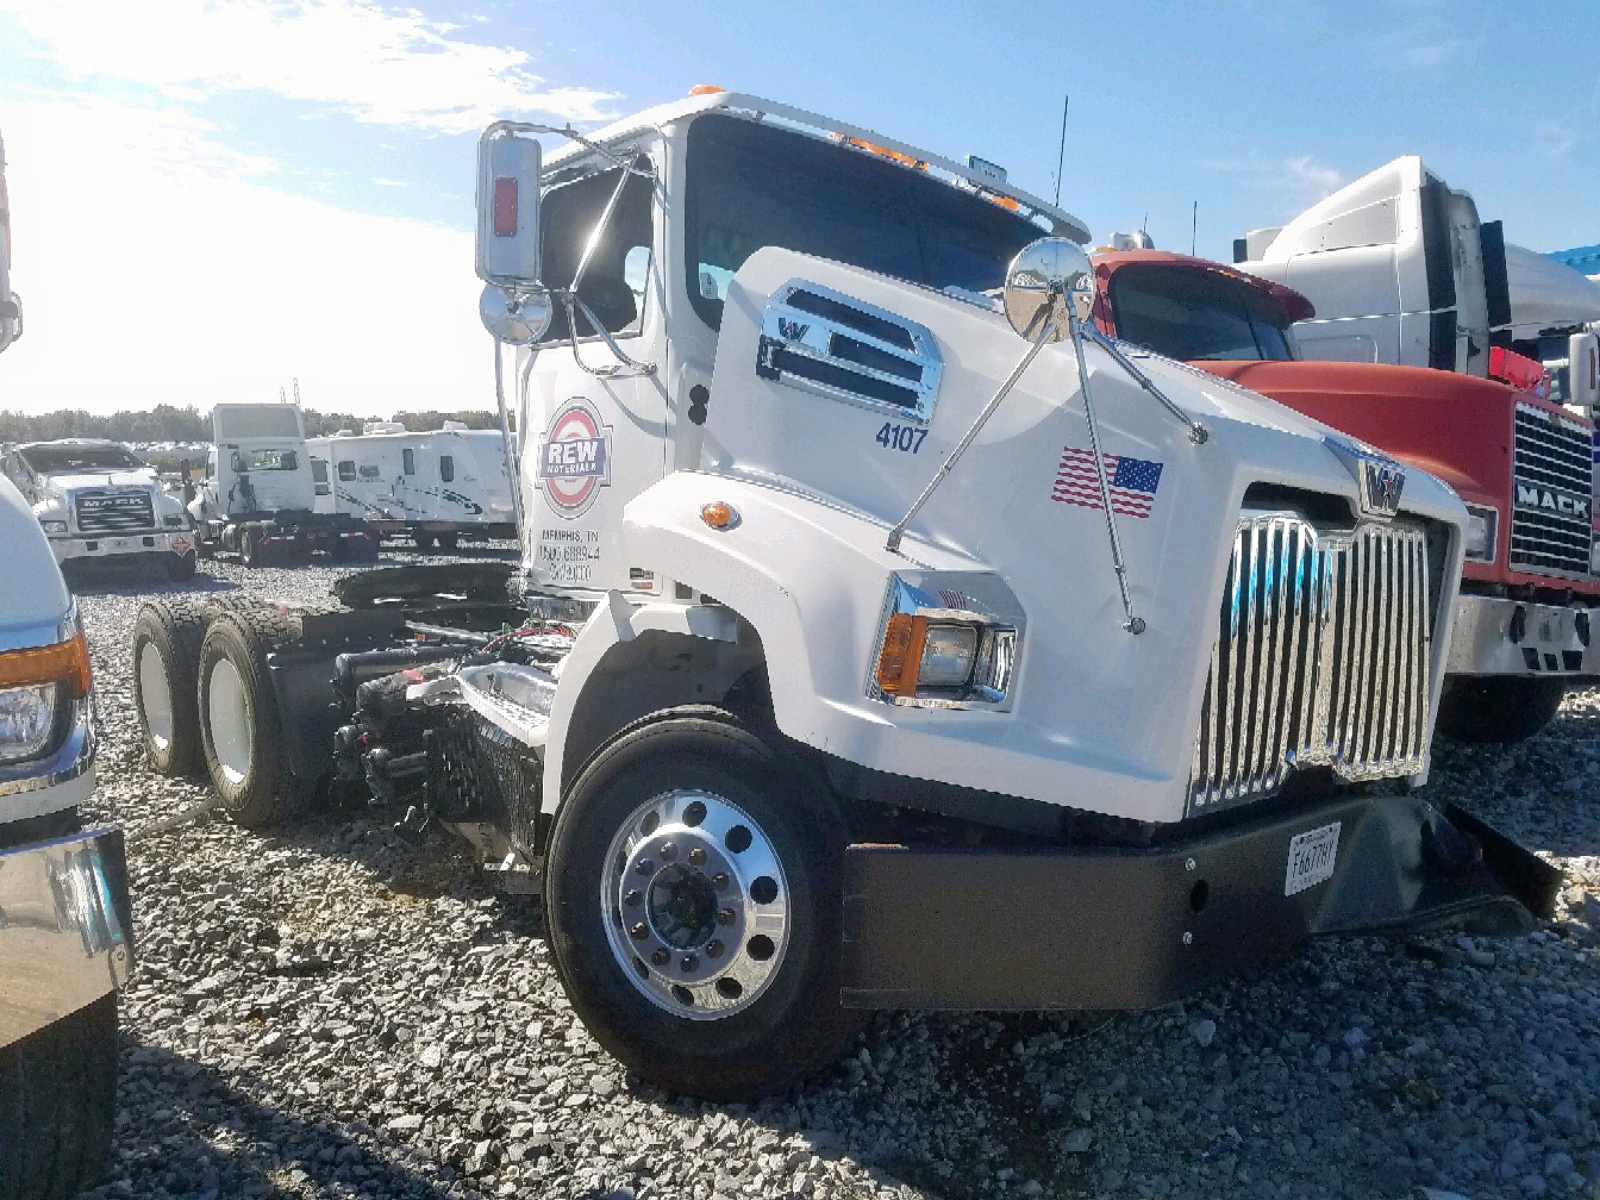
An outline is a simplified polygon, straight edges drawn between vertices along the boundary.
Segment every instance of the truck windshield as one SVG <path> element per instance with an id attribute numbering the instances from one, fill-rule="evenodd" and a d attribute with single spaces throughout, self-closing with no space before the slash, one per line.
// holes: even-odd
<path id="1" fill-rule="evenodd" d="M 234 451 L 232 465 L 235 472 L 260 471 L 283 471 L 292 472 L 298 470 L 298 460 L 297 451 L 290 449 L 253 449 L 244 451 Z"/>
<path id="2" fill-rule="evenodd" d="M 1152 264 L 1123 266 L 1110 277 L 1109 296 L 1117 336 L 1179 361 L 1224 360 L 1290 361 L 1298 357 L 1285 311 L 1276 301 L 1243 284 L 1206 271 Z"/>
<path id="3" fill-rule="evenodd" d="M 752 253 L 765 246 L 777 246 L 862 267 L 940 290 L 952 288 L 975 294 L 1002 286 L 1006 266 L 1021 248 L 1045 233 L 1044 229 L 984 198 L 872 154 L 791 131 L 719 114 L 706 114 L 689 128 L 685 201 L 687 286 L 697 312 L 718 329 L 729 280 Z"/>
<path id="4" fill-rule="evenodd" d="M 34 472 L 44 474 L 77 471 L 130 470 L 142 468 L 145 464 L 128 450 L 119 446 L 72 446 L 58 445 L 31 447 L 18 452 Z"/>

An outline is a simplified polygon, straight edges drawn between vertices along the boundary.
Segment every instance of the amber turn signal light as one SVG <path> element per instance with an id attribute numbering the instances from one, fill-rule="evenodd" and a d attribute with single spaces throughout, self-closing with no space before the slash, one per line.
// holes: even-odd
<path id="1" fill-rule="evenodd" d="M 704 504 L 700 510 L 701 518 L 709 527 L 720 530 L 728 529 L 736 522 L 737 514 L 731 506 L 724 502 L 718 501 Z"/>
<path id="2" fill-rule="evenodd" d="M 889 617 L 878 663 L 876 675 L 878 685 L 885 694 L 896 696 L 915 696 L 928 625 L 927 618 L 901 613 Z"/>
<path id="3" fill-rule="evenodd" d="M 88 695 L 91 687 L 90 665 L 85 637 L 81 631 L 75 637 L 67 641 L 40 648 L 0 653 L 0 688 L 4 688 L 56 683 L 61 685 L 65 699 L 79 699 Z"/>

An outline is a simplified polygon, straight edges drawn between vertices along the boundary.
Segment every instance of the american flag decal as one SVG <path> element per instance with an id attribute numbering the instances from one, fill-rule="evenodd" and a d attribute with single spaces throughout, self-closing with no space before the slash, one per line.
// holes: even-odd
<path id="1" fill-rule="evenodd" d="M 1163 463 L 1122 456 L 1104 455 L 1104 461 L 1108 478 L 1112 510 L 1116 514 L 1142 518 L 1149 517 L 1163 468 Z M 1056 501 L 1094 509 L 1103 509 L 1092 453 L 1089 449 L 1066 447 L 1063 452 L 1051 496 Z"/>

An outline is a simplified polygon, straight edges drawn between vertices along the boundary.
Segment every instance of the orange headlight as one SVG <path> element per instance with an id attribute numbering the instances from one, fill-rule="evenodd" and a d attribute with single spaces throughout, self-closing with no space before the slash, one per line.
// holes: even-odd
<path id="1" fill-rule="evenodd" d="M 0 688 L 56 683 L 61 685 L 63 698 L 73 700 L 87 696 L 91 688 L 91 674 L 86 640 L 81 630 L 73 639 L 45 647 L 0 653 Z"/>

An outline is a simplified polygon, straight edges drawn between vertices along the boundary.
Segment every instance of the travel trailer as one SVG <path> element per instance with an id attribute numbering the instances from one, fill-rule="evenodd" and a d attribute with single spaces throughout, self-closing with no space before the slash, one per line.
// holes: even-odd
<path id="1" fill-rule="evenodd" d="M 309 449 L 316 486 L 316 512 L 342 513 L 364 521 L 383 536 L 408 536 L 417 547 L 454 550 L 461 538 L 514 538 L 515 522 L 503 435 L 497 430 L 473 430 L 449 420 L 440 431 L 410 432 L 395 422 L 367 422 L 361 434 L 347 433 L 309 440 Z"/>

